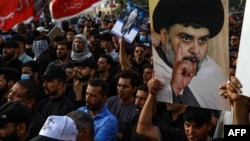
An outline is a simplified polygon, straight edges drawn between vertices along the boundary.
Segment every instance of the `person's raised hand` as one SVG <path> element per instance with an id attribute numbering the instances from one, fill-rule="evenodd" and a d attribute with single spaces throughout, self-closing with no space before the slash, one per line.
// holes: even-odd
<path id="1" fill-rule="evenodd" d="M 148 89 L 149 93 L 155 96 L 156 96 L 157 92 L 157 90 L 162 89 L 162 87 L 163 87 L 161 83 L 157 78 L 156 80 L 155 75 L 153 72 L 151 79 L 148 81 L 147 86 L 148 84 Z"/>
<path id="2" fill-rule="evenodd" d="M 219 87 L 221 90 L 220 95 L 223 96 L 223 97 L 228 99 L 232 105 L 236 102 L 245 101 L 243 102 L 248 102 L 249 100 L 249 98 L 243 95 L 242 94 L 242 90 L 241 92 L 242 85 L 238 79 L 237 77 L 233 76 L 231 76 L 227 83 L 225 83 L 219 86 Z"/>
<path id="3" fill-rule="evenodd" d="M 189 84 L 196 72 L 196 69 L 198 64 L 190 60 L 186 60 L 182 58 L 186 57 L 184 55 L 185 52 L 188 52 L 189 47 L 184 46 L 184 44 L 180 42 L 179 42 L 177 46 L 176 56 L 173 65 L 173 69 L 171 81 L 171 86 L 174 91 L 175 94 L 178 95 L 180 91 L 184 89 L 184 87 L 185 87 Z"/>
<path id="4" fill-rule="evenodd" d="M 120 39 L 119 37 L 119 41 L 120 47 L 124 47 L 125 49 L 125 40 L 123 35 Z"/>

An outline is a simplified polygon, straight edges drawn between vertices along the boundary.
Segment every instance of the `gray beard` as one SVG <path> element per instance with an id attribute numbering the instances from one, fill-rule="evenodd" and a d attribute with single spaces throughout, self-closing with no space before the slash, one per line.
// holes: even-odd
<path id="1" fill-rule="evenodd" d="M 167 40 L 166 43 L 166 52 L 165 50 L 167 61 L 169 62 L 172 68 L 173 64 L 174 60 L 175 60 L 176 52 L 172 49 L 171 44 L 171 40 Z"/>
<path id="2" fill-rule="evenodd" d="M 170 63 L 171 67 L 173 67 L 173 64 L 176 56 L 176 52 L 172 49 L 171 40 L 167 40 L 166 43 L 166 57 L 168 62 Z M 200 57 L 198 62 L 197 63 L 196 72 L 195 76 L 197 74 L 200 69 L 201 66 L 204 60 L 203 58 L 201 61 Z M 186 57 L 185 55 L 184 57 Z"/>

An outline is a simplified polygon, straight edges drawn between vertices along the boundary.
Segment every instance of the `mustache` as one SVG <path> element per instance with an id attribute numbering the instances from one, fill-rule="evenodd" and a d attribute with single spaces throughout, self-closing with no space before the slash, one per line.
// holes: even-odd
<path id="1" fill-rule="evenodd" d="M 193 56 L 187 56 L 183 57 L 183 62 L 185 60 L 193 62 L 200 62 L 200 59 L 195 55 L 191 55 Z"/>

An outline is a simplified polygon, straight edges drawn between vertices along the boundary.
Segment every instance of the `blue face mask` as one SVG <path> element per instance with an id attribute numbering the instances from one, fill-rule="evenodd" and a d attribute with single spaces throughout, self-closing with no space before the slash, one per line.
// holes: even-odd
<path id="1" fill-rule="evenodd" d="M 28 74 L 22 74 L 21 76 L 21 80 L 30 80 L 31 76 Z"/>
<path id="2" fill-rule="evenodd" d="M 142 35 L 140 35 L 139 38 L 141 42 L 145 42 L 146 40 L 146 36 Z"/>

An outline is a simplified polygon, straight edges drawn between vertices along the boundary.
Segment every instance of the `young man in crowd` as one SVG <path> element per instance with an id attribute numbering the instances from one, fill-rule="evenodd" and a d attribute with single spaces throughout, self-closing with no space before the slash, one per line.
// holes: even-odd
<path id="1" fill-rule="evenodd" d="M 47 70 L 43 76 L 43 86 L 45 93 L 47 96 L 38 102 L 35 108 L 46 120 L 48 116 L 53 115 L 64 115 L 74 110 L 75 109 L 75 105 L 73 103 L 66 95 L 64 89 L 65 85 L 66 77 L 65 71 L 59 66 L 54 66 Z"/>
<path id="2" fill-rule="evenodd" d="M 88 85 L 86 91 L 86 106 L 77 109 L 86 112 L 90 114 L 94 121 L 95 126 L 95 130 L 94 139 L 98 141 L 116 141 L 117 137 L 118 129 L 118 123 L 116 117 L 112 114 L 110 113 L 105 104 L 108 96 L 108 85 L 105 80 L 99 79 L 100 78 L 97 78 L 89 80 Z"/>
<path id="3" fill-rule="evenodd" d="M 139 76 L 137 72 L 131 69 L 130 70 L 126 70 L 122 71 L 121 72 L 118 77 L 117 87 L 117 91 L 118 95 L 117 96 L 113 96 L 107 99 L 106 105 L 110 112 L 115 115 L 118 121 L 119 126 L 119 131 L 117 136 L 119 141 L 120 140 L 121 140 L 124 133 L 128 125 L 130 124 L 136 113 L 135 100 L 135 94 L 137 90 L 138 84 L 139 86 L 138 78 Z"/>
<path id="4" fill-rule="evenodd" d="M 35 137 L 39 133 L 40 129 L 43 125 L 45 121 L 45 117 L 44 119 L 34 108 L 38 100 L 37 99 L 37 95 L 39 92 L 39 88 L 35 83 L 34 81 L 30 80 L 18 80 L 12 87 L 8 95 L 8 102 L 19 102 L 23 104 L 28 106 L 32 111 L 32 115 L 31 116 L 28 131 L 30 139 L 31 138 Z"/>

